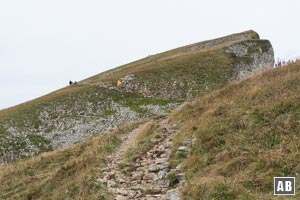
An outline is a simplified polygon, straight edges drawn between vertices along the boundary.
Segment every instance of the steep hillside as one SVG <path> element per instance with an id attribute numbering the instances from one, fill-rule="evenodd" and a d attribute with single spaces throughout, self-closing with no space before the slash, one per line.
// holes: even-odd
<path id="1" fill-rule="evenodd" d="M 273 176 L 298 176 L 300 159 L 299 148 L 300 138 L 299 134 L 300 108 L 300 61 L 282 68 L 273 69 L 246 80 L 228 85 L 223 88 L 189 103 L 187 103 L 170 115 L 170 121 L 165 117 L 159 117 L 153 118 L 146 123 L 133 124 L 118 130 L 100 136 L 94 137 L 81 144 L 77 144 L 64 150 L 44 154 L 28 160 L 21 160 L 13 164 L 0 168 L 0 198 L 7 199 L 67 199 L 113 199 L 113 193 L 122 199 L 122 194 L 128 199 L 162 199 L 161 192 L 174 197 L 173 188 L 181 185 L 181 178 L 186 179 L 182 189 L 182 198 L 187 200 L 224 199 L 230 200 L 239 199 L 274 199 L 273 192 Z M 276 199 L 291 199 L 287 197 L 276 197 Z M 154 187 L 147 186 L 149 179 Z M 129 179 L 131 185 L 126 185 Z M 168 187 L 163 186 L 167 183 Z"/>
<path id="2" fill-rule="evenodd" d="M 273 177 L 280 176 L 298 176 L 300 171 L 300 155 L 299 151 L 300 137 L 300 62 L 281 68 L 271 70 L 242 82 L 228 85 L 224 88 L 186 105 L 172 116 L 172 120 L 180 130 L 175 140 L 171 164 L 175 166 L 182 162 L 181 171 L 185 173 L 187 179 L 187 183 L 182 192 L 185 199 L 274 199 L 273 192 Z M 180 154 L 176 153 L 177 148 L 186 144 L 187 139 L 193 139 L 191 151 Z M 279 197 L 275 199 L 285 199 Z M 299 197 L 299 191 L 296 196 Z"/>
<path id="3" fill-rule="evenodd" d="M 138 61 L 108 71 L 52 93 L 40 98 L 0 112 L 0 157 L 2 161 L 7 163 L 20 158 L 32 156 L 44 152 L 64 148 L 110 129 L 150 116 L 165 114 L 176 107 L 185 100 L 206 94 L 225 85 L 230 81 L 244 77 L 256 72 L 274 66 L 273 48 L 268 40 L 260 40 L 258 34 L 253 31 L 248 31 L 213 40 L 190 45 L 148 57 Z M 123 84 L 119 89 L 115 86 L 118 79 Z"/>

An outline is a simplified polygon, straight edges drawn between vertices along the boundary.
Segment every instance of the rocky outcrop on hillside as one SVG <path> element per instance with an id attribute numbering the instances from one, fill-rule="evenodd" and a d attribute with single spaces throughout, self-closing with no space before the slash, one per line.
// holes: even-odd
<path id="1" fill-rule="evenodd" d="M 71 95 L 65 98 L 63 102 L 53 102 L 43 107 L 35 112 L 33 117 L 24 118 L 21 122 L 17 123 L 12 120 L 3 122 L 2 126 L 5 132 L 0 139 L 0 154 L 4 162 L 8 163 L 19 158 L 32 156 L 42 152 L 65 148 L 71 145 L 85 140 L 93 136 L 135 121 L 147 118 L 149 116 L 165 114 L 177 107 L 179 103 L 166 102 L 162 105 L 149 102 L 147 104 L 147 99 L 139 101 L 145 101 L 139 105 L 132 104 L 125 99 L 122 101 L 122 95 L 125 92 L 118 92 L 120 99 L 114 99 L 102 92 L 99 87 L 98 92 L 88 92 L 81 94 L 80 98 Z M 110 90 L 112 95 L 118 91 Z M 101 90 L 110 91 L 104 88 Z M 127 92 L 128 98 L 131 98 Z"/>
<path id="2" fill-rule="evenodd" d="M 216 48 L 216 46 L 221 45 L 221 49 L 230 60 L 232 69 L 226 72 L 226 68 L 222 74 L 211 73 L 211 68 L 221 68 L 224 66 L 218 66 L 219 63 L 213 64 L 214 60 L 214 55 L 211 55 L 211 59 L 208 64 L 202 64 L 208 67 L 205 69 L 201 69 L 201 63 L 198 69 L 195 67 L 189 71 L 180 69 L 177 64 L 168 63 L 168 65 L 173 65 L 174 68 L 178 68 L 178 74 L 173 75 L 167 70 L 164 72 L 161 68 L 161 73 L 157 73 L 153 75 L 159 77 L 159 80 L 150 80 L 146 78 L 141 78 L 141 73 L 126 75 L 120 79 L 123 84 L 122 89 L 133 92 L 138 92 L 147 97 L 157 97 L 165 99 L 191 99 L 218 87 L 218 82 L 227 82 L 247 78 L 258 72 L 274 67 L 274 52 L 271 44 L 268 40 L 250 39 L 252 35 L 247 34 L 236 36 L 238 39 L 242 39 L 235 42 L 223 43 L 226 39 L 215 40 L 191 47 L 195 51 L 201 50 L 205 47 L 211 47 Z M 189 67 L 197 66 L 197 63 L 191 63 Z M 214 79 L 214 83 L 210 81 Z M 247 40 L 241 40 L 245 38 Z M 202 62 L 200 60 L 196 62 Z M 218 54 L 219 52 L 214 53 Z"/>
<path id="3" fill-rule="evenodd" d="M 258 72 L 263 71 L 267 69 L 273 68 L 275 60 L 274 59 L 274 52 L 271 43 L 267 40 L 248 40 L 236 43 L 231 45 L 227 47 L 225 51 L 230 54 L 234 59 L 234 79 L 242 79 L 247 78 Z"/>

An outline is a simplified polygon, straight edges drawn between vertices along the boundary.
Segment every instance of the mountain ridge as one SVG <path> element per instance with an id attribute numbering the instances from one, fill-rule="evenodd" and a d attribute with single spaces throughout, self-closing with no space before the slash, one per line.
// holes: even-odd
<path id="1" fill-rule="evenodd" d="M 265 69 L 273 67 L 274 63 L 274 53 L 271 43 L 267 40 L 260 40 L 258 34 L 252 30 L 242 33 L 189 45 L 151 56 L 108 71 L 79 82 L 75 85 L 66 87 L 39 98 L 17 106 L 0 111 L 0 157 L 4 162 L 8 163 L 20 158 L 29 157 L 44 152 L 64 148 L 75 143 L 80 142 L 100 133 L 134 121 L 156 115 L 166 114 L 186 100 L 195 98 L 206 94 L 227 84 L 231 81 L 244 77 Z M 116 84 L 117 79 L 122 81 L 122 87 L 118 88 Z"/>

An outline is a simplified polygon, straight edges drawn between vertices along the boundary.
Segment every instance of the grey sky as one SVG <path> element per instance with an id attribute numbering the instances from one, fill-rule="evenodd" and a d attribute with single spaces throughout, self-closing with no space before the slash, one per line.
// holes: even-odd
<path id="1" fill-rule="evenodd" d="M 106 70 L 146 56 L 188 44 L 250 29 L 257 31 L 262 38 L 268 38 L 272 43 L 277 56 L 286 59 L 300 56 L 300 0 L 253 0 L 249 1 L 231 0 L 222 1 L 212 0 L 153 0 L 149 1 L 143 0 L 112 0 L 108 1 L 94 0 L 14 0 L 5 1 L 0 0 L 0 109 L 14 105 L 37 97 L 65 86 L 69 80 L 81 80 Z"/>

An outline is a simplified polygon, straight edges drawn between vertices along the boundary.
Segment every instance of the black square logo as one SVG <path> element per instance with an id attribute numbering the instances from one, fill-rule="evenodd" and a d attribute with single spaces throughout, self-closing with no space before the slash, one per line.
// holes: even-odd
<path id="1" fill-rule="evenodd" d="M 295 195 L 295 177 L 274 177 L 274 195 Z"/>

